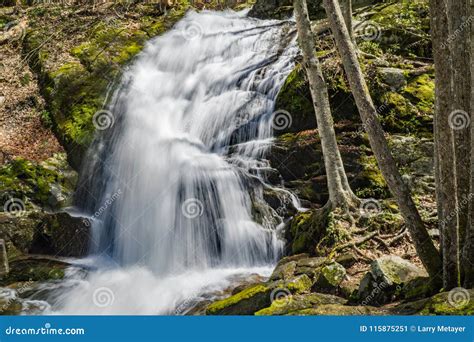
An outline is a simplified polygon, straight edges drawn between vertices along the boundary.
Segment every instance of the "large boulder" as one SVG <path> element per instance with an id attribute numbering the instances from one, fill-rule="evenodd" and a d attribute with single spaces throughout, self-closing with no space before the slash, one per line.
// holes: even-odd
<path id="1" fill-rule="evenodd" d="M 84 256 L 87 252 L 90 241 L 90 223 L 88 219 L 83 217 L 75 217 L 65 212 L 53 213 L 48 213 L 37 211 L 26 211 L 16 216 L 4 212 L 0 212 L 0 239 L 4 239 L 7 249 L 7 254 L 9 259 L 14 259 L 25 254 L 47 254 L 61 256 L 70 256 L 77 257 Z"/>
<path id="2" fill-rule="evenodd" d="M 273 301 L 270 307 L 257 311 L 254 315 L 286 315 L 292 312 L 317 307 L 321 305 L 334 304 L 345 304 L 347 300 L 333 295 L 328 294 L 314 293 L 309 293 L 311 294 L 294 295 Z"/>
<path id="3" fill-rule="evenodd" d="M 293 278 L 287 281 L 275 281 L 251 286 L 238 293 L 233 295 L 228 298 L 214 302 L 207 307 L 206 313 L 209 315 L 251 315 L 260 310 L 268 307 L 276 300 L 282 300 L 294 294 L 308 293 L 313 281 L 306 275 L 302 275 Z"/>
<path id="4" fill-rule="evenodd" d="M 474 315 L 474 289 L 455 288 L 450 291 L 437 294 L 431 297 L 412 302 L 408 302 L 397 305 L 391 310 L 391 314 L 414 315 L 412 314 L 421 315 Z"/>
<path id="5" fill-rule="evenodd" d="M 309 254 L 304 253 L 282 258 L 275 268 L 270 278 L 271 281 L 284 280 L 286 281 L 296 276 L 306 274 L 310 279 L 314 280 L 316 275 L 321 269 L 328 261 L 326 258 L 320 257 L 309 257 Z"/>
<path id="6" fill-rule="evenodd" d="M 73 195 L 77 181 L 77 173 L 69 166 L 64 153 L 59 153 L 40 163 L 34 162 L 20 158 L 14 159 L 0 167 L 0 199 L 1 207 L 5 211 L 14 211 L 19 214 L 23 211 L 30 210 L 40 207 L 48 211 L 57 211 L 67 206 L 71 205 Z"/>
<path id="7" fill-rule="evenodd" d="M 358 301 L 364 305 L 372 305 L 379 306 L 392 301 L 400 295 L 403 285 L 419 277 L 427 277 L 427 272 L 408 261 L 397 256 L 385 256 L 374 261 L 371 265 L 370 271 L 365 275 L 360 284 L 358 292 Z"/>
<path id="8" fill-rule="evenodd" d="M 333 262 L 329 264 L 322 267 L 318 273 L 313 286 L 312 290 L 322 292 L 336 293 L 339 289 L 340 284 L 342 283 L 346 276 L 346 271 L 343 266 L 336 262 Z"/>
<path id="9" fill-rule="evenodd" d="M 71 216 L 69 213 L 62 212 L 46 216 L 36 228 L 33 242 L 29 253 L 44 254 L 48 254 L 57 256 L 78 257 L 85 256 L 88 251 L 90 240 L 90 222 L 88 218 Z"/>
<path id="10" fill-rule="evenodd" d="M 10 263 L 10 271 L 7 275 L 0 279 L 0 285 L 5 285 L 14 284 L 20 282 L 32 282 L 52 280 L 57 280 L 63 278 L 65 269 L 70 265 L 66 262 L 53 257 L 35 256 L 19 257 Z"/>
<path id="11" fill-rule="evenodd" d="M 329 315 L 332 316 L 356 316 L 379 315 L 383 315 L 387 313 L 378 308 L 369 306 L 351 306 L 339 304 L 328 304 L 324 305 L 321 305 L 311 308 L 293 311 L 287 315 L 302 316 Z"/>
<path id="12" fill-rule="evenodd" d="M 382 81 L 395 90 L 397 90 L 405 86 L 407 83 L 404 72 L 402 69 L 390 67 L 382 67 L 378 70 L 382 80 Z"/>

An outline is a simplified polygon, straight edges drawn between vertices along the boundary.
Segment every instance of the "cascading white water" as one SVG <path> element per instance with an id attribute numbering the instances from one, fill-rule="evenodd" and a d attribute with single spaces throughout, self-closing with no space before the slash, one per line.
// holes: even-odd
<path id="1" fill-rule="evenodd" d="M 274 120 L 274 104 L 278 91 L 293 66 L 293 60 L 297 52 L 291 23 L 247 18 L 245 12 L 190 12 L 171 31 L 150 41 L 124 76 L 123 86 L 115 93 L 110 110 L 116 120 L 107 142 L 98 142 L 95 146 L 101 171 L 89 192 L 101 195 L 94 208 L 94 254 L 109 257 L 117 266 L 101 267 L 91 272 L 86 279 L 76 280 L 72 289 L 55 295 L 53 310 L 65 313 L 122 313 L 169 314 L 186 300 L 228 286 L 232 275 L 267 272 L 283 249 L 274 225 L 256 223 L 252 218 L 251 190 L 256 179 L 263 180 L 259 171 L 269 167 L 263 157 L 271 142 Z M 99 290 L 114 298 L 110 306 L 97 305 Z"/>

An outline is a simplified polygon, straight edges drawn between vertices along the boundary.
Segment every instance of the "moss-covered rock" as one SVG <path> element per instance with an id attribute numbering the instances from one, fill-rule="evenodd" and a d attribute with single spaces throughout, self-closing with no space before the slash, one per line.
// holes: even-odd
<path id="1" fill-rule="evenodd" d="M 0 285 L 4 286 L 7 285 L 19 282 L 31 282 L 63 279 L 65 268 L 70 264 L 53 258 L 37 257 L 22 257 L 10 262 L 10 271 L 7 276 L 3 277 L 0 281 Z"/>
<path id="2" fill-rule="evenodd" d="M 35 206 L 39 206 L 48 210 L 57 210 L 63 207 L 71 204 L 72 196 L 77 179 L 77 173 L 71 169 L 66 160 L 65 154 L 58 154 L 40 163 L 33 162 L 20 158 L 15 159 L 8 163 L 0 167 L 0 193 L 2 206 L 0 210 L 4 210 L 4 204 L 11 199 L 17 199 L 21 201 L 20 205 L 26 210 Z"/>
<path id="3" fill-rule="evenodd" d="M 254 314 L 259 316 L 270 315 L 286 315 L 292 312 L 317 307 L 321 305 L 332 304 L 345 304 L 347 300 L 333 295 L 317 293 L 309 293 L 311 294 L 293 295 L 288 297 L 280 300 L 276 300 L 272 302 L 271 306 L 258 311 Z"/>
<path id="4" fill-rule="evenodd" d="M 360 284 L 358 294 L 359 302 L 365 305 L 373 305 L 380 306 L 393 300 L 401 295 L 403 285 L 419 277 L 426 277 L 428 273 L 408 261 L 396 256 L 385 256 L 374 261 L 371 265 L 370 271 L 365 275 Z"/>
<path id="5" fill-rule="evenodd" d="M 355 315 L 359 316 L 376 315 L 383 315 L 387 313 L 378 308 L 369 306 L 350 306 L 338 304 L 328 304 L 324 305 L 321 305 L 311 308 L 293 311 L 287 315 L 300 316 L 325 315 L 338 316 L 346 316 Z"/>
<path id="6" fill-rule="evenodd" d="M 407 315 L 474 315 L 474 301 L 471 299 L 474 298 L 474 289 L 467 289 L 457 288 L 450 291 L 437 294 L 429 298 L 421 299 L 417 301 L 405 302 L 398 305 L 391 309 L 391 313 Z"/>
<path id="7" fill-rule="evenodd" d="M 433 283 L 429 277 L 418 277 L 409 281 L 404 284 L 401 290 L 401 297 L 406 300 L 413 300 L 417 299 L 424 298 L 434 295 L 437 291 L 437 286 Z"/>
<path id="8" fill-rule="evenodd" d="M 336 262 L 333 262 L 329 264 L 322 267 L 318 273 L 314 284 L 311 290 L 318 292 L 323 292 L 336 293 L 338 290 L 340 285 L 346 276 L 346 271 L 344 267 Z"/>
<path id="9" fill-rule="evenodd" d="M 293 294 L 299 294 L 308 292 L 311 286 L 312 282 L 309 277 L 305 275 L 301 275 L 285 281 L 276 281 L 254 285 L 247 288 L 242 291 L 227 298 L 213 303 L 208 306 L 206 312 L 209 315 L 251 315 L 262 309 L 270 306 L 273 301 L 277 300 L 281 300 Z"/>
<path id="10" fill-rule="evenodd" d="M 296 254 L 306 252 L 313 254 L 315 253 L 315 246 L 323 237 L 326 231 L 327 224 L 329 219 L 328 213 L 325 213 L 319 210 L 309 211 L 300 213 L 294 217 L 287 232 L 287 238 L 291 253 Z"/>
<path id="11" fill-rule="evenodd" d="M 33 253 L 38 254 L 45 254 L 61 256 L 73 256 L 77 257 L 85 255 L 89 246 L 90 240 L 90 224 L 88 218 L 74 217 L 64 212 L 54 214 L 37 211 L 26 211 L 17 217 L 7 213 L 0 213 L 0 239 L 4 239 L 6 243 L 8 259 L 12 260 L 25 254 Z"/>

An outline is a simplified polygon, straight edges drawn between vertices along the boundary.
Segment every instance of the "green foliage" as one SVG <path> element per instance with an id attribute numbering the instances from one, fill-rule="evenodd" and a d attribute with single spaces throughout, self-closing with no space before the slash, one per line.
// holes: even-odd
<path id="1" fill-rule="evenodd" d="M 1 200 L 7 200 L 13 197 L 18 198 L 26 202 L 26 206 L 30 202 L 38 205 L 47 206 L 51 193 L 50 191 L 53 184 L 58 184 L 61 186 L 69 187 L 68 181 L 66 175 L 59 170 L 56 166 L 47 162 L 39 164 L 20 158 L 16 158 L 9 163 L 0 167 L 0 193 L 4 198 Z M 63 164 L 67 164 L 65 160 L 58 156 L 55 157 Z"/>

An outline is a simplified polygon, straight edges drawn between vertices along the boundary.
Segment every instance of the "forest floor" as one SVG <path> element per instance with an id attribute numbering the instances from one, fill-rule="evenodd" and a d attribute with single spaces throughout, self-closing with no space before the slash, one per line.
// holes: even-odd
<path id="1" fill-rule="evenodd" d="M 50 157 L 55 153 L 64 151 L 48 125 L 42 121 L 41 115 L 44 110 L 44 101 L 39 92 L 36 77 L 30 70 L 28 65 L 23 62 L 21 46 L 11 42 L 0 46 L 0 54 L 2 58 L 0 66 L 0 164 L 16 157 L 21 157 L 34 161 L 42 161 Z"/>

